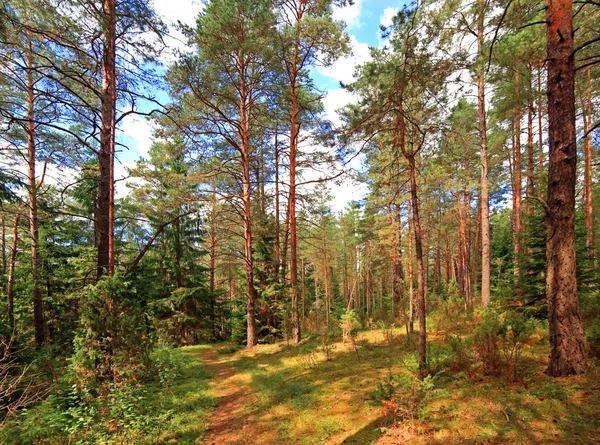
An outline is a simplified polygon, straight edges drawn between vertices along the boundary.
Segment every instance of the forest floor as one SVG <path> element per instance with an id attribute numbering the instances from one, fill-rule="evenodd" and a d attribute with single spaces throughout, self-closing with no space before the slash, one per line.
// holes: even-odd
<path id="1" fill-rule="evenodd" d="M 416 369 L 415 339 L 410 340 L 399 332 L 375 330 L 361 333 L 354 345 L 335 343 L 329 345 L 329 356 L 325 353 L 318 338 L 307 339 L 298 348 L 283 343 L 258 346 L 251 350 L 238 350 L 226 345 L 187 351 L 203 362 L 210 377 L 210 392 L 217 407 L 201 422 L 207 426 L 199 443 L 214 445 L 269 444 L 372 444 L 587 444 L 600 443 L 600 381 L 597 367 L 593 367 L 586 376 L 552 379 L 543 373 L 548 344 L 542 337 L 534 340 L 523 353 L 520 377 L 513 383 L 507 383 L 506 377 L 484 377 L 475 366 L 441 372 L 427 385 L 422 385 L 413 376 Z M 399 410 L 392 406 L 387 412 L 397 410 L 397 419 L 385 414 L 381 404 L 372 404 L 370 395 L 379 387 L 381 396 L 391 379 L 402 386 L 395 399 L 401 400 Z M 429 361 L 442 365 L 444 339 L 432 333 Z"/>

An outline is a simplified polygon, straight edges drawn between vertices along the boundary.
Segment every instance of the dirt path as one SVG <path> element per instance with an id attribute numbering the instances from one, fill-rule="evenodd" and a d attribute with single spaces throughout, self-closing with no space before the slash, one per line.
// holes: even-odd
<path id="1" fill-rule="evenodd" d="M 214 348 L 204 350 L 199 354 L 201 359 L 205 364 L 212 377 L 211 387 L 218 402 L 216 409 L 208 418 L 210 425 L 207 429 L 205 436 L 201 443 L 209 445 L 236 445 L 261 443 L 266 444 L 274 443 L 273 439 L 261 424 L 253 413 L 259 399 L 257 395 L 249 387 L 251 381 L 234 367 L 229 356 L 219 356 Z"/>

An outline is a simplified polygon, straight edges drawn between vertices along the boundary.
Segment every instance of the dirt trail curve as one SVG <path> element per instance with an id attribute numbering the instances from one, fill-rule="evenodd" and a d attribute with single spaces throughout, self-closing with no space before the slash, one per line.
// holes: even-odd
<path id="1" fill-rule="evenodd" d="M 209 445 L 215 445 L 270 444 L 275 440 L 251 412 L 258 402 L 258 396 L 249 387 L 250 381 L 242 374 L 232 365 L 228 356 L 219 356 L 214 348 L 202 350 L 200 356 L 212 378 L 211 386 L 218 404 L 215 410 L 208 418 L 210 425 L 206 431 L 205 438 L 198 443 Z"/>

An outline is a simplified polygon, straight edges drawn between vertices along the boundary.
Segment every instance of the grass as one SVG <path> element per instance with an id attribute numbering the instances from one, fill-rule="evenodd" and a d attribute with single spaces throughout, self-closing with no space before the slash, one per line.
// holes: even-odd
<path id="1" fill-rule="evenodd" d="M 431 386 L 423 390 L 414 376 L 417 370 L 416 341 L 398 329 L 360 332 L 355 347 L 336 342 L 329 357 L 321 350 L 319 337 L 305 339 L 298 348 L 284 344 L 261 345 L 251 350 L 233 348 L 229 345 L 185 347 L 181 349 L 186 364 L 167 387 L 157 384 L 144 386 L 136 410 L 139 426 L 111 433 L 110 440 L 80 443 L 145 444 L 179 444 L 188 445 L 200 443 L 309 445 L 316 444 L 430 444 L 434 445 L 483 444 L 600 444 L 600 372 L 593 362 L 587 375 L 553 380 L 544 374 L 548 345 L 541 332 L 525 347 L 518 380 L 510 385 L 505 377 L 483 376 L 476 360 L 456 356 L 457 340 L 435 332 L 430 332 L 430 364 L 439 371 Z M 37 443 L 52 444 L 75 443 L 74 437 L 62 433 L 49 439 L 48 421 L 45 417 L 43 404 L 35 408 L 37 415 L 28 415 L 29 423 L 21 424 L 22 431 L 31 428 L 24 437 L 15 436 L 5 443 Z M 408 416 L 394 418 L 371 401 L 374 390 L 385 381 L 402 382 L 398 400 L 410 407 Z M 468 355 L 469 343 L 465 342 L 462 354 Z"/>
<path id="2" fill-rule="evenodd" d="M 470 371 L 451 370 L 446 356 L 437 357 L 437 367 L 446 369 L 436 378 L 433 396 L 428 398 L 422 412 L 411 421 L 395 422 L 382 414 L 381 407 L 369 403 L 369 395 L 389 372 L 399 376 L 416 371 L 416 357 L 413 338 L 409 341 L 399 328 L 390 342 L 389 332 L 375 330 L 359 334 L 358 351 L 349 345 L 336 343 L 330 362 L 320 350 L 317 338 L 304 341 L 298 348 L 282 344 L 268 345 L 221 355 L 219 360 L 233 368 L 235 382 L 252 402 L 231 418 L 232 430 L 243 429 L 243 438 L 231 435 L 228 443 L 324 444 L 387 444 L 398 443 L 421 444 L 531 444 L 550 443 L 577 444 L 600 443 L 600 404 L 597 367 L 592 366 L 588 375 L 561 379 L 552 379 L 543 374 L 548 344 L 541 340 L 527 346 L 524 355 L 521 376 L 517 383 L 508 384 L 505 377 L 483 377 L 474 362 Z M 433 354 L 447 355 L 449 349 L 441 335 L 431 333 Z M 219 386 L 218 379 L 212 383 Z"/>

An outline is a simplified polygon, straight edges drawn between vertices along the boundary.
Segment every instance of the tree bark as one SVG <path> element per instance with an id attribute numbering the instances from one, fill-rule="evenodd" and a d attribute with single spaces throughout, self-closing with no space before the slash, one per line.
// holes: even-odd
<path id="1" fill-rule="evenodd" d="M 27 133 L 28 153 L 27 157 L 28 169 L 28 177 L 29 219 L 31 246 L 32 284 L 33 316 L 34 336 L 36 345 L 39 346 L 43 344 L 45 340 L 44 324 L 43 319 L 43 303 L 40 282 L 39 232 L 38 208 L 37 203 L 37 195 L 36 170 L 35 166 L 36 158 L 36 132 L 34 110 L 34 104 L 35 100 L 34 87 L 32 51 L 31 40 L 28 40 L 28 45 L 26 53 L 27 69 L 27 114 L 28 118 L 27 127 Z"/>
<path id="2" fill-rule="evenodd" d="M 414 236 L 415 236 L 415 246 L 417 266 L 417 307 L 419 326 L 419 342 L 418 346 L 419 354 L 419 371 L 422 377 L 424 377 L 427 369 L 426 350 L 426 314 L 425 299 L 423 254 L 422 239 L 422 231 L 419 210 L 419 205 L 416 175 L 416 165 L 414 155 L 409 155 L 408 157 L 412 207 Z"/>
<path id="3" fill-rule="evenodd" d="M 483 63 L 484 49 L 484 34 L 485 28 L 484 23 L 486 2 L 483 0 L 478 0 L 477 47 L 478 55 L 477 68 L 478 112 L 480 147 L 480 160 L 481 168 L 480 191 L 481 227 L 481 268 L 482 272 L 481 285 L 481 301 L 482 307 L 486 307 L 490 302 L 490 231 L 489 208 L 488 162 L 487 155 L 487 131 L 485 101 L 485 72 Z"/>
<path id="4" fill-rule="evenodd" d="M 548 83 L 549 156 L 547 202 L 547 272 L 546 277 L 551 351 L 547 373 L 552 376 L 561 376 L 584 373 L 587 365 L 577 292 L 575 240 L 575 227 L 576 143 L 575 112 L 575 67 L 574 56 L 572 0 L 546 0 Z"/>
<path id="5" fill-rule="evenodd" d="M 115 133 L 116 97 L 116 0 L 103 0 L 103 44 L 102 67 L 101 116 L 99 163 L 99 175 L 97 209 L 97 280 L 105 274 L 112 275 L 114 271 L 114 155 Z"/>

